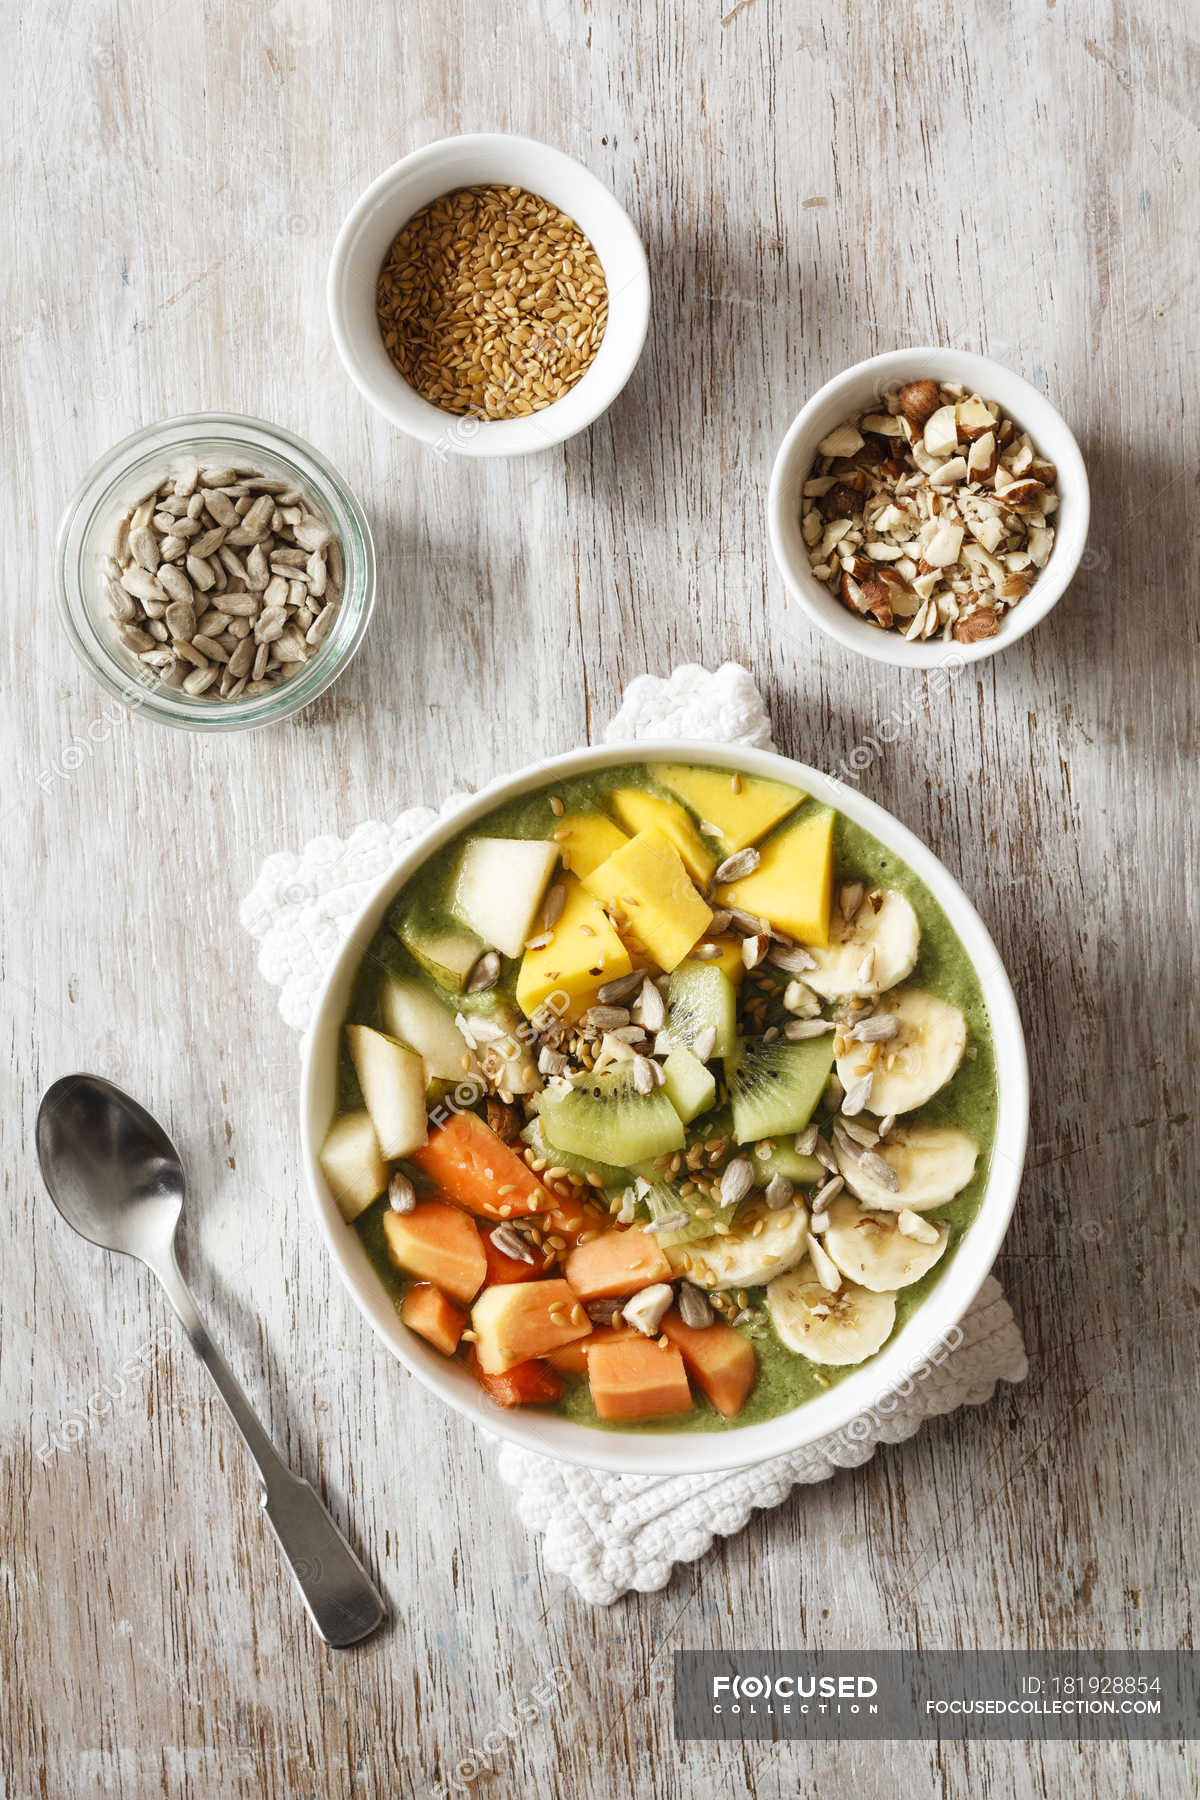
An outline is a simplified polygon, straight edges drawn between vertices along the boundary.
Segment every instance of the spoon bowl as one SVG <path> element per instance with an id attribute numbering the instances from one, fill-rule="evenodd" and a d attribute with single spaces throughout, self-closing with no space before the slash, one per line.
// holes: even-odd
<path id="1" fill-rule="evenodd" d="M 38 1156 L 44 1180 L 56 1209 L 78 1234 L 102 1248 L 135 1257 L 155 1267 L 170 1254 L 187 1184 L 179 1152 L 161 1126 L 142 1106 L 109 1081 L 86 1073 L 59 1078 L 46 1092 L 39 1107 L 36 1134 Z"/>

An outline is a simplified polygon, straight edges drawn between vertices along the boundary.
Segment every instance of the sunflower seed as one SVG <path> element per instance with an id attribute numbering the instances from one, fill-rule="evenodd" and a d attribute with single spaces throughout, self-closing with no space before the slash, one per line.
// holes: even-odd
<path id="1" fill-rule="evenodd" d="M 894 1127 L 896 1122 L 896 1114 L 889 1114 L 879 1121 L 878 1128 L 878 1135 L 881 1141 L 886 1139 Z"/>
<path id="2" fill-rule="evenodd" d="M 664 1026 L 666 1014 L 665 1005 L 662 994 L 649 978 L 644 978 L 638 997 L 632 1009 L 634 1019 L 648 1032 L 657 1032 Z"/>
<path id="3" fill-rule="evenodd" d="M 867 1149 L 859 1159 L 859 1167 L 881 1186 L 891 1192 L 897 1192 L 900 1186 L 899 1175 L 885 1159 L 873 1150 Z"/>
<path id="4" fill-rule="evenodd" d="M 794 1148 L 797 1155 L 806 1156 L 813 1154 L 819 1135 L 819 1129 L 816 1124 L 812 1124 L 794 1138 Z"/>
<path id="5" fill-rule="evenodd" d="M 187 556 L 185 565 L 189 576 L 194 585 L 204 592 L 208 592 L 218 585 L 218 571 L 209 560 L 192 551 Z"/>
<path id="6" fill-rule="evenodd" d="M 712 961 L 718 959 L 722 954 L 722 947 L 714 943 L 703 942 L 696 945 L 690 952 L 692 959 L 700 961 Z"/>
<path id="7" fill-rule="evenodd" d="M 740 1156 L 729 1161 L 722 1173 L 720 1181 L 721 1205 L 729 1207 L 738 1205 L 754 1187 L 755 1173 L 752 1161 L 748 1157 Z"/>
<path id="8" fill-rule="evenodd" d="M 775 1174 L 766 1187 L 764 1196 L 767 1207 L 773 1211 L 781 1210 L 793 1200 L 794 1186 L 790 1180 L 781 1174 Z"/>
<path id="9" fill-rule="evenodd" d="M 839 1173 L 823 1186 L 813 1197 L 811 1210 L 814 1214 L 827 1210 L 832 1201 L 843 1191 L 845 1183 L 843 1178 Z"/>
<path id="10" fill-rule="evenodd" d="M 671 1211 L 647 1223 L 644 1228 L 649 1233 L 653 1235 L 666 1232 L 673 1232 L 684 1228 L 691 1223 L 691 1214 L 683 1209 Z"/>
<path id="11" fill-rule="evenodd" d="M 509 1224 L 503 1224 L 494 1228 L 490 1234 L 491 1242 L 501 1254 L 526 1264 L 535 1264 L 538 1258 L 523 1237 Z"/>
<path id="12" fill-rule="evenodd" d="M 752 970 L 760 964 L 766 954 L 769 944 L 769 939 L 761 935 L 754 935 L 745 937 L 742 943 L 741 954 L 743 963 L 747 970 Z"/>
<path id="13" fill-rule="evenodd" d="M 840 1117 L 834 1121 L 834 1135 L 837 1140 L 847 1139 L 859 1148 L 873 1148 L 878 1141 L 877 1133 L 868 1125 L 857 1118 Z"/>
<path id="14" fill-rule="evenodd" d="M 856 979 L 864 984 L 871 981 L 874 974 L 876 955 L 874 945 L 868 948 L 856 972 Z"/>
<path id="15" fill-rule="evenodd" d="M 789 1041 L 798 1041 L 820 1037 L 836 1030 L 834 1022 L 821 1019 L 793 1019 L 788 1020 L 784 1027 L 784 1034 Z"/>
<path id="16" fill-rule="evenodd" d="M 119 579 L 122 587 L 136 599 L 158 603 L 165 605 L 167 596 L 164 590 L 153 574 L 143 567 L 132 565 L 125 569 Z"/>
<path id="17" fill-rule="evenodd" d="M 843 885 L 839 893 L 839 908 L 846 922 L 852 922 L 861 905 L 865 890 L 863 882 L 854 881 Z"/>
<path id="18" fill-rule="evenodd" d="M 196 617 L 194 605 L 189 599 L 174 602 L 168 606 L 164 615 L 164 621 L 172 638 L 190 641 L 196 629 Z"/>
<path id="19" fill-rule="evenodd" d="M 644 983 L 644 971 L 636 970 L 601 985 L 597 991 L 597 1000 L 604 1004 L 613 1004 L 625 1001 Z"/>
<path id="20" fill-rule="evenodd" d="M 707 1026 L 699 1032 L 693 1041 L 691 1048 L 694 1056 L 702 1063 L 706 1062 L 714 1055 L 717 1038 L 717 1032 L 715 1026 Z"/>
<path id="21" fill-rule="evenodd" d="M 254 636 L 258 643 L 268 645 L 280 638 L 286 627 L 286 612 L 281 608 L 277 607 L 265 610 L 259 615 L 254 627 Z"/>
<path id="22" fill-rule="evenodd" d="M 739 851 L 724 860 L 714 872 L 713 881 L 717 886 L 735 882 L 753 873 L 759 866 L 761 859 L 760 852 L 752 846 Z"/>
<path id="23" fill-rule="evenodd" d="M 836 1174 L 838 1170 L 838 1163 L 831 1147 L 824 1137 L 818 1135 L 814 1142 L 812 1153 L 820 1164 L 831 1173 Z"/>
<path id="24" fill-rule="evenodd" d="M 717 909 L 713 913 L 708 929 L 714 937 L 719 937 L 729 929 L 732 917 L 731 911 L 727 909 Z"/>
<path id="25" fill-rule="evenodd" d="M 338 609 L 335 603 L 324 607 L 306 633 L 306 642 L 313 646 L 320 645 L 328 636 L 336 620 Z"/>
<path id="26" fill-rule="evenodd" d="M 172 565 L 166 564 L 158 568 L 158 581 L 171 601 L 190 603 L 193 599 L 193 591 L 191 583 L 182 571 Z"/>
<path id="27" fill-rule="evenodd" d="M 553 933 L 549 931 L 544 931 L 524 941 L 524 949 L 528 951 L 536 951 L 547 947 L 553 943 Z"/>
<path id="28" fill-rule="evenodd" d="M 191 640 L 197 650 L 212 660 L 223 664 L 228 661 L 229 653 L 217 640 L 201 632 L 196 632 Z"/>
<path id="29" fill-rule="evenodd" d="M 488 950 L 476 962 L 467 982 L 465 991 L 470 994 L 489 990 L 495 986 L 499 978 L 501 966 L 499 953 L 494 950 Z"/>
<path id="30" fill-rule="evenodd" d="M 184 678 L 182 685 L 184 690 L 190 695 L 198 696 L 204 693 L 217 680 L 217 671 L 210 666 L 202 669 L 197 667 L 191 674 Z"/>
<path id="31" fill-rule="evenodd" d="M 713 1323 L 715 1316 L 714 1310 L 706 1295 L 690 1282 L 684 1281 L 679 1284 L 677 1303 L 681 1321 L 691 1329 L 705 1329 Z"/>
<path id="32" fill-rule="evenodd" d="M 874 1014 L 855 1023 L 846 1035 L 853 1040 L 864 1043 L 886 1042 L 896 1036 L 899 1030 L 899 1020 L 892 1014 Z"/>
<path id="33" fill-rule="evenodd" d="M 611 1005 L 594 1005 L 586 1011 L 581 1022 L 585 1029 L 600 1032 L 630 1023 L 630 1014 L 627 1008 Z"/>
<path id="34" fill-rule="evenodd" d="M 542 913 L 542 924 L 548 930 L 553 927 L 561 916 L 566 902 L 567 891 L 564 883 L 558 882 L 551 886 L 546 896 Z"/>
<path id="35" fill-rule="evenodd" d="M 869 1101 L 873 1082 L 873 1072 L 868 1073 L 854 1080 L 846 1091 L 841 1106 L 841 1111 L 844 1116 L 849 1117 L 861 1112 Z"/>
<path id="36" fill-rule="evenodd" d="M 801 945 L 775 945 L 768 954 L 768 961 L 785 972 L 795 974 L 802 974 L 817 967 L 816 960 Z"/>
<path id="37" fill-rule="evenodd" d="M 729 910 L 730 925 L 739 935 L 746 936 L 762 935 L 770 941 L 772 934 L 768 921 L 735 906 Z"/>

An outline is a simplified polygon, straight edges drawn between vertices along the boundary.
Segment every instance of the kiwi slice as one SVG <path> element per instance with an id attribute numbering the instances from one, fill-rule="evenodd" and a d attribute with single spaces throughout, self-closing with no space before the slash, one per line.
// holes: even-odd
<path id="1" fill-rule="evenodd" d="M 580 1076 L 569 1089 L 546 1089 L 540 1097 L 539 1112 L 549 1146 L 590 1160 L 601 1156 L 608 1165 L 642 1162 L 683 1147 L 685 1140 L 684 1126 L 666 1093 L 661 1088 L 649 1095 L 639 1094 L 633 1082 L 633 1062 L 600 1073 Z"/>
<path id="2" fill-rule="evenodd" d="M 573 1154 L 564 1150 L 558 1145 L 549 1141 L 542 1119 L 536 1114 L 520 1133 L 523 1142 L 535 1151 L 537 1157 L 583 1176 L 598 1175 L 605 1187 L 618 1187 L 628 1184 L 629 1173 L 626 1168 L 615 1166 L 606 1161 Z"/>
<path id="3" fill-rule="evenodd" d="M 736 1141 L 740 1144 L 804 1130 L 822 1094 L 833 1062 L 832 1033 L 818 1038 L 799 1041 L 776 1040 L 766 1045 L 761 1039 L 740 1039 L 726 1065 Z"/>
<path id="4" fill-rule="evenodd" d="M 656 1240 L 664 1249 L 713 1236 L 718 1224 L 730 1224 L 737 1210 L 736 1206 L 723 1207 L 712 1203 L 699 1194 L 684 1197 L 669 1183 L 656 1179 L 637 1179 L 635 1190 L 637 1200 L 648 1212 L 652 1221 L 682 1213 L 688 1214 L 688 1222 L 672 1230 L 654 1233 Z M 699 1206 L 705 1207 L 706 1216 L 702 1218 L 696 1213 Z"/>
<path id="5" fill-rule="evenodd" d="M 816 1157 L 798 1153 L 790 1142 L 777 1143 L 768 1156 L 756 1160 L 765 1180 L 777 1174 L 785 1177 L 801 1188 L 819 1184 L 828 1179 L 828 1173 Z"/>
<path id="6" fill-rule="evenodd" d="M 655 1046 L 656 1054 L 682 1047 L 691 1050 L 701 1032 L 710 1028 L 716 1032 L 716 1041 L 708 1056 L 730 1057 L 736 1047 L 736 991 L 725 971 L 715 965 L 686 960 L 670 976 L 666 998 L 667 1018 L 664 1029 L 659 1032 Z"/>

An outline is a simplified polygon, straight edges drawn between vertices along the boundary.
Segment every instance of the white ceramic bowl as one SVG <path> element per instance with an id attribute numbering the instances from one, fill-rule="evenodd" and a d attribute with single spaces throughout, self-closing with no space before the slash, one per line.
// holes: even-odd
<path id="1" fill-rule="evenodd" d="M 930 347 L 886 353 L 858 363 L 820 388 L 796 417 L 782 443 L 773 468 L 768 497 L 768 532 L 773 555 L 788 587 L 813 624 L 847 648 L 878 661 L 909 667 L 955 666 L 989 657 L 1011 645 L 1045 617 L 1067 588 L 1079 565 L 1089 529 L 1090 495 L 1086 470 L 1074 436 L 1052 404 L 1020 376 L 991 359 L 961 351 Z M 1055 540 L 1050 559 L 1025 598 L 1001 619 L 998 635 L 972 644 L 906 641 L 901 634 L 857 617 L 812 575 L 800 528 L 801 491 L 817 453 L 817 444 L 838 424 L 877 401 L 882 391 L 897 383 L 923 378 L 963 384 L 987 401 L 994 401 L 1030 435 L 1038 452 L 1057 465 L 1060 506 L 1055 519 Z"/>
<path id="2" fill-rule="evenodd" d="M 347 371 L 365 398 L 395 426 L 442 451 L 474 456 L 512 456 L 549 448 L 582 430 L 606 410 L 627 382 L 640 356 L 648 327 L 650 290 L 645 251 L 630 218 L 609 190 L 581 164 L 554 148 L 520 136 L 477 134 L 438 141 L 405 157 L 376 179 L 358 200 L 339 232 L 330 264 L 327 295 L 334 340 Z M 534 416 L 510 421 L 485 421 L 455 417 L 424 400 L 403 378 L 384 349 L 375 311 L 376 279 L 395 235 L 413 215 L 436 198 L 460 187 L 495 184 L 520 186 L 547 199 L 575 221 L 591 241 L 604 270 L 610 297 L 605 334 L 593 363 L 567 395 Z"/>
<path id="3" fill-rule="evenodd" d="M 399 859 L 362 909 L 329 975 L 305 1041 L 300 1104 L 304 1163 L 319 1229 L 357 1305 L 404 1368 L 483 1429 L 541 1454 L 608 1470 L 662 1474 L 703 1472 L 752 1464 L 844 1429 L 851 1440 L 863 1434 L 863 1421 L 890 1410 L 889 1395 L 923 1365 L 965 1314 L 998 1253 L 1016 1198 L 1025 1152 L 1028 1116 L 1028 1076 L 1022 1030 L 1014 998 L 996 948 L 975 910 L 932 852 L 880 807 L 817 771 L 774 754 L 710 744 L 675 742 L 592 748 L 544 761 L 485 789 L 451 818 L 436 825 Z M 701 761 L 794 784 L 839 809 L 889 847 L 925 882 L 944 910 L 978 972 L 991 1020 L 999 1077 L 996 1139 L 989 1179 L 981 1207 L 938 1285 L 883 1352 L 824 1395 L 772 1420 L 727 1432 L 646 1434 L 589 1428 L 542 1410 L 506 1411 L 494 1405 L 465 1368 L 443 1357 L 404 1326 L 352 1227 L 346 1225 L 319 1169 L 318 1150 L 334 1112 L 339 1035 L 355 970 L 399 888 L 438 848 L 500 803 L 560 778 L 655 757 Z"/>

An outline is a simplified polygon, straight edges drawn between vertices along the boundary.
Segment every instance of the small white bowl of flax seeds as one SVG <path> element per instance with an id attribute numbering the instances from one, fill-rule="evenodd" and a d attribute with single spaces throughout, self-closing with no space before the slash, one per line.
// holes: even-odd
<path id="1" fill-rule="evenodd" d="M 613 402 L 635 368 L 645 340 L 649 314 L 649 279 L 643 244 L 623 207 L 595 176 L 564 153 L 524 137 L 484 133 L 443 140 L 407 156 L 379 177 L 358 200 L 338 235 L 328 274 L 328 303 L 335 344 L 350 376 L 365 398 L 394 425 L 446 455 L 499 456 L 527 454 L 559 443 L 590 425 Z"/>

